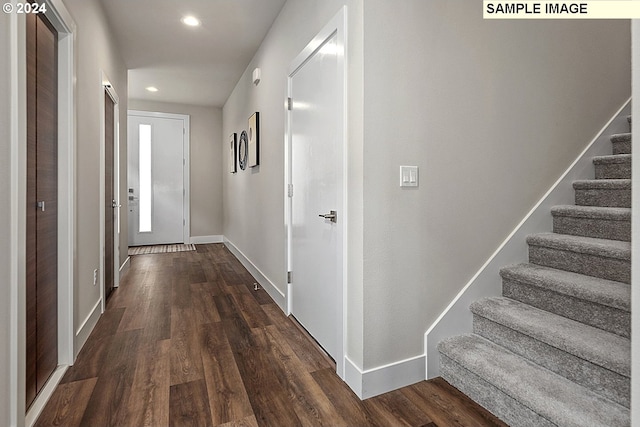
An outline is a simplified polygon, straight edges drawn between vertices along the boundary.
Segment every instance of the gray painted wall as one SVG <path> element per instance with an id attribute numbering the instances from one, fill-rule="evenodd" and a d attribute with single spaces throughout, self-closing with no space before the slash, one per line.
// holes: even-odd
<path id="1" fill-rule="evenodd" d="M 222 174 L 226 167 L 226 159 L 223 155 L 222 140 L 222 108 L 194 106 L 189 105 L 139 100 L 129 100 L 129 109 L 156 112 L 190 115 L 190 204 L 190 236 L 205 236 L 222 235 Z"/>
<path id="2" fill-rule="evenodd" d="M 364 310 L 365 369 L 423 354 L 423 333 L 526 214 L 630 95 L 630 21 L 483 21 L 480 2 L 407 0 L 400 2 L 369 0 L 365 2 L 364 166 Z M 420 188 L 407 191 L 398 187 L 398 166 L 406 164 L 420 166 Z"/>

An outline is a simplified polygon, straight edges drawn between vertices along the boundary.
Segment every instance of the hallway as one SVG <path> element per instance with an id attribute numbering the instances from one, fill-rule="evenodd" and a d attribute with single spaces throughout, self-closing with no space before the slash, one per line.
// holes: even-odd
<path id="1" fill-rule="evenodd" d="M 107 308 L 73 366 L 69 369 L 36 423 L 37 427 L 112 426 L 283 426 L 505 426 L 440 379 L 420 383 L 361 402 L 336 375 L 334 366 L 276 305 L 263 290 L 253 291 L 254 279 L 222 244 L 197 245 L 197 251 L 134 256 L 130 270 L 109 301 Z"/>

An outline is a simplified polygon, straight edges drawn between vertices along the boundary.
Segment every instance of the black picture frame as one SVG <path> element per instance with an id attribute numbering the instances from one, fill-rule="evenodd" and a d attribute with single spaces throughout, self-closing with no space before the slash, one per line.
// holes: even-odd
<path id="1" fill-rule="evenodd" d="M 259 124 L 259 112 L 255 112 L 248 120 L 248 166 L 252 168 L 260 165 L 259 147 L 260 143 L 260 137 L 259 133 L 260 128 Z"/>
<path id="2" fill-rule="evenodd" d="M 237 173 L 237 133 L 233 133 L 229 135 L 229 172 L 233 174 L 233 173 Z"/>

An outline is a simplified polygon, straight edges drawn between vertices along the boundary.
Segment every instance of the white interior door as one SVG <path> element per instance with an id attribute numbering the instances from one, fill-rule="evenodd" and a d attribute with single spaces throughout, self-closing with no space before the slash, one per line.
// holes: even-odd
<path id="1" fill-rule="evenodd" d="M 339 70 L 340 62 L 337 36 L 335 32 L 323 39 L 319 47 L 312 52 L 290 76 L 289 94 L 292 99 L 290 116 L 291 182 L 293 186 L 293 195 L 291 199 L 290 238 L 290 262 L 292 273 L 291 296 L 291 312 L 333 359 L 338 359 L 341 336 L 339 332 L 342 311 L 338 303 L 342 277 L 342 186 L 342 98 Z"/>
<path id="2" fill-rule="evenodd" d="M 130 112 L 128 116 L 128 182 L 129 246 L 184 243 L 185 209 L 185 183 L 184 179 L 185 155 L 185 120 L 178 117 L 161 117 L 135 114 Z"/>

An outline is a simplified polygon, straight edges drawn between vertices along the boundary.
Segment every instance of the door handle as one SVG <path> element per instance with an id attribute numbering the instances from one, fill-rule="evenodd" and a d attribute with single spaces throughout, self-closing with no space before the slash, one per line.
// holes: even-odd
<path id="1" fill-rule="evenodd" d="M 333 211 L 333 210 L 329 212 L 331 213 L 325 214 L 320 214 L 319 217 L 321 217 L 325 219 L 329 219 L 331 222 L 336 223 L 337 223 L 337 211 Z"/>
<path id="2" fill-rule="evenodd" d="M 116 200 L 112 200 L 112 208 L 119 208 L 122 206 L 116 202 Z"/>
<path id="3" fill-rule="evenodd" d="M 36 204 L 36 208 L 41 210 L 43 213 L 45 210 L 45 201 L 38 201 Z"/>

